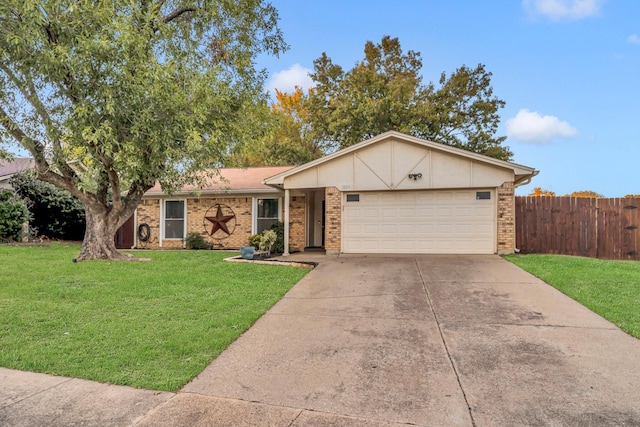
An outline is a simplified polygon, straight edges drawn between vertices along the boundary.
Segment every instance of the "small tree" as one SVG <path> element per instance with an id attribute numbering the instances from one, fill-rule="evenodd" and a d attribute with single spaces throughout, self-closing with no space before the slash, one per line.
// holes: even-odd
<path id="1" fill-rule="evenodd" d="M 28 210 L 26 202 L 9 190 L 0 190 L 0 239 L 14 241 L 20 240 L 23 224 L 30 219 L 30 214 Z"/>

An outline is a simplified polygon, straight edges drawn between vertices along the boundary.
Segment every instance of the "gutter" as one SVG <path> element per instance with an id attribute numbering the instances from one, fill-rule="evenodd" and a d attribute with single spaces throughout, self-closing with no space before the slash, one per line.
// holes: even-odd
<path id="1" fill-rule="evenodd" d="M 539 173 L 539 171 L 535 170 L 533 173 L 526 178 L 520 181 L 515 182 L 514 184 L 514 188 L 515 188 L 522 186 L 527 185 L 531 182 L 532 178 L 538 175 Z"/>

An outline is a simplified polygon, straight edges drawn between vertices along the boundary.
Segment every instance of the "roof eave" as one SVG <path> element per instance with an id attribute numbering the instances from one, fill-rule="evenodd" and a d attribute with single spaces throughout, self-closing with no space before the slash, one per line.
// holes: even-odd
<path id="1" fill-rule="evenodd" d="M 180 191 L 169 194 L 161 191 L 146 192 L 143 197 L 149 198 L 150 197 L 168 197 L 189 196 L 193 197 L 210 196 L 214 195 L 219 196 L 226 196 L 231 195 L 236 196 L 241 195 L 264 194 L 271 194 L 280 192 L 277 188 L 263 188 L 259 189 L 228 190 L 204 190 Z"/>

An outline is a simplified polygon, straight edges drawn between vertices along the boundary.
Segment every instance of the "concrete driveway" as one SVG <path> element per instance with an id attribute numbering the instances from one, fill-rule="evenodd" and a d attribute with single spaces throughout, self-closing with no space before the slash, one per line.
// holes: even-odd
<path id="1" fill-rule="evenodd" d="M 405 424 L 425 426 L 606 426 L 640 426 L 640 343 L 597 315 L 517 267 L 496 256 L 343 256 L 326 259 L 176 397 L 149 414 L 140 425 L 155 425 L 171 419 L 178 425 L 206 425 L 220 420 L 221 405 L 232 404 L 238 409 L 226 425 L 384 425 Z"/>
<path id="2" fill-rule="evenodd" d="M 0 369 L 0 425 L 15 426 L 46 425 L 118 426 L 401 426 L 640 426 L 640 342 L 567 297 L 498 256 L 351 256 L 327 257 L 262 318 L 222 354 L 205 371 L 177 393 L 163 393 Z"/>

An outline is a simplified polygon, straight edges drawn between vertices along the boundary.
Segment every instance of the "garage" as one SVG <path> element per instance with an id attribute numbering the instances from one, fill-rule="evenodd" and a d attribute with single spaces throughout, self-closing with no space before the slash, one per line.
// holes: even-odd
<path id="1" fill-rule="evenodd" d="M 515 188 L 528 183 L 538 172 L 533 168 L 396 132 L 390 131 L 266 179 L 264 183 L 284 191 L 284 228 L 285 246 L 291 232 L 299 239 L 299 233 L 306 230 L 307 242 L 310 236 L 322 232 L 322 248 L 327 254 L 354 253 L 478 254 L 513 253 L 515 249 Z M 304 204 L 307 213 L 313 210 L 314 215 L 301 216 L 299 207 Z M 315 214 L 318 206 L 322 206 L 323 212 Z"/>
<path id="2" fill-rule="evenodd" d="M 496 252 L 495 200 L 494 191 L 490 189 L 466 189 L 462 190 L 420 191 L 395 191 L 344 193 L 343 238 L 343 253 L 409 253 L 490 254 Z"/>

